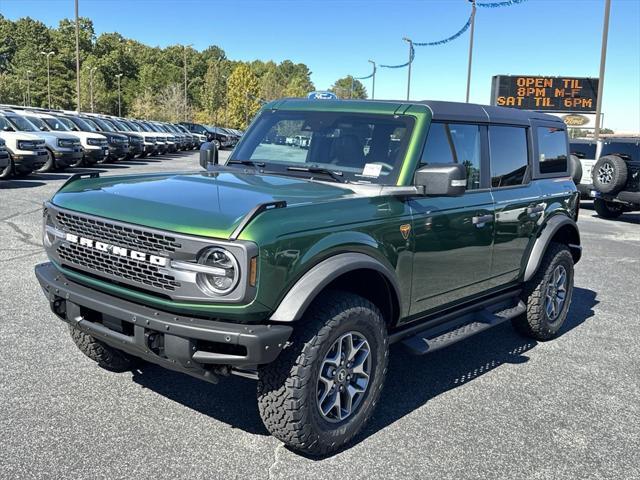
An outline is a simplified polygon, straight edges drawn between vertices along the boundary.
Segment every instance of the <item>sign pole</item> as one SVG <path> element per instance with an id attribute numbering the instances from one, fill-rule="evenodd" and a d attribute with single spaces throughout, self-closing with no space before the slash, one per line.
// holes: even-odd
<path id="1" fill-rule="evenodd" d="M 468 62 L 467 83 L 466 90 L 466 103 L 469 103 L 470 93 L 471 70 L 472 68 L 472 56 L 473 52 L 474 34 L 475 19 L 476 9 L 476 0 L 471 0 L 472 2 L 471 24 L 470 35 L 469 49 Z"/>
<path id="2" fill-rule="evenodd" d="M 600 66 L 598 88 L 598 92 L 596 112 L 596 116 L 594 134 L 594 139 L 598 140 L 600 134 L 601 122 L 600 115 L 601 115 L 605 68 L 606 61 L 607 45 L 609 24 L 610 8 L 611 4 L 610 0 L 605 0 L 605 6 L 603 30 Z"/>
<path id="3" fill-rule="evenodd" d="M 411 76 L 412 62 L 413 44 L 412 40 L 406 37 L 402 39 L 407 42 L 409 46 L 409 59 L 408 66 L 407 89 L 407 93 L 406 98 L 408 102 L 410 95 Z"/>

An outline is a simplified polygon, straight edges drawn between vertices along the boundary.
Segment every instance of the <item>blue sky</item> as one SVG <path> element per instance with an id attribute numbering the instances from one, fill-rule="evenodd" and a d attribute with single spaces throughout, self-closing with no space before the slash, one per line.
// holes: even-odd
<path id="1" fill-rule="evenodd" d="M 456 32 L 468 18 L 470 7 L 467 0 L 254 0 L 80 0 L 80 15 L 92 17 L 97 33 L 116 31 L 150 45 L 192 44 L 200 50 L 213 43 L 223 48 L 232 60 L 290 60 L 307 63 L 313 73 L 312 78 L 318 89 L 326 89 L 339 77 L 349 74 L 364 76 L 371 72 L 367 59 L 389 64 L 403 63 L 407 56 L 407 45 L 400 39 L 407 36 L 418 42 L 438 40 Z M 598 76 L 604 0 L 530 0 L 507 8 L 477 9 L 471 101 L 488 104 L 492 74 L 505 74 Z M 603 111 L 605 126 L 618 130 L 640 131 L 640 0 L 613 0 L 612 5 Z M 438 47 L 418 47 L 412 73 L 412 99 L 464 100 L 468 41 L 467 33 L 454 42 Z M 0 0 L 0 12 L 11 20 L 27 15 L 54 26 L 63 17 L 73 18 L 73 0 Z M 379 69 L 376 81 L 376 98 L 404 98 L 406 90 L 406 70 Z M 364 83 L 370 91 L 370 79 Z"/>

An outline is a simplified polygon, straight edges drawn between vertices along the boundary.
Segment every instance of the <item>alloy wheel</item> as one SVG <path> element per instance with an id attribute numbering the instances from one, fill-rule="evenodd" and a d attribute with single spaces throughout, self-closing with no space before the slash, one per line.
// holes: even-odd
<path id="1" fill-rule="evenodd" d="M 371 373 L 371 350 L 367 339 L 359 332 L 351 331 L 343 335 L 335 341 L 325 356 L 320 366 L 316 393 L 318 410 L 324 419 L 333 423 L 342 421 L 350 417 L 357 409 L 364 397 L 368 387 Z"/>
<path id="2" fill-rule="evenodd" d="M 567 294 L 567 271 L 563 265 L 557 265 L 553 271 L 545 293 L 545 311 L 548 317 L 551 322 L 555 321 L 560 315 L 564 306 Z"/>

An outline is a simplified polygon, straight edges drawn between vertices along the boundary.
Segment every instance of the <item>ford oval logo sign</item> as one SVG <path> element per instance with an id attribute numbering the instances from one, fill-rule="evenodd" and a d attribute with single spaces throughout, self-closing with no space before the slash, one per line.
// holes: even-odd
<path id="1" fill-rule="evenodd" d="M 325 91 L 313 91 L 315 92 L 310 92 L 307 97 L 308 99 L 315 100 L 335 100 L 338 98 L 333 92 Z"/>

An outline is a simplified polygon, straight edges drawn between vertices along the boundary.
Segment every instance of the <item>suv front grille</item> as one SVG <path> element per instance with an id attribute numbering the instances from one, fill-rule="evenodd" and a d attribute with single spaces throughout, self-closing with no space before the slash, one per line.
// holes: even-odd
<path id="1" fill-rule="evenodd" d="M 106 221 L 82 217 L 62 212 L 57 212 L 57 221 L 62 229 L 92 239 L 123 247 L 128 247 L 137 251 L 143 251 L 150 254 L 166 255 L 179 249 L 183 246 L 172 236 L 148 232 L 134 227 L 126 227 L 110 223 Z"/>
<path id="2" fill-rule="evenodd" d="M 127 257 L 93 249 L 79 244 L 69 243 L 61 243 L 56 249 L 61 261 L 75 266 L 83 267 L 91 271 L 133 282 L 138 284 L 166 291 L 174 291 L 182 286 L 174 276 L 161 272 L 159 267 Z M 64 231 L 97 241 L 103 242 L 121 247 L 127 247 L 132 250 L 164 256 L 174 252 L 183 246 L 171 236 L 146 231 L 133 227 L 128 227 L 101 220 L 83 217 L 59 211 L 55 213 L 58 224 Z"/>
<path id="3" fill-rule="evenodd" d="M 157 267 L 128 258 L 104 252 L 98 252 L 92 249 L 76 244 L 61 244 L 57 251 L 60 258 L 64 261 L 99 272 L 118 277 L 145 285 L 173 292 L 180 284 L 173 276 L 161 273 Z"/>

